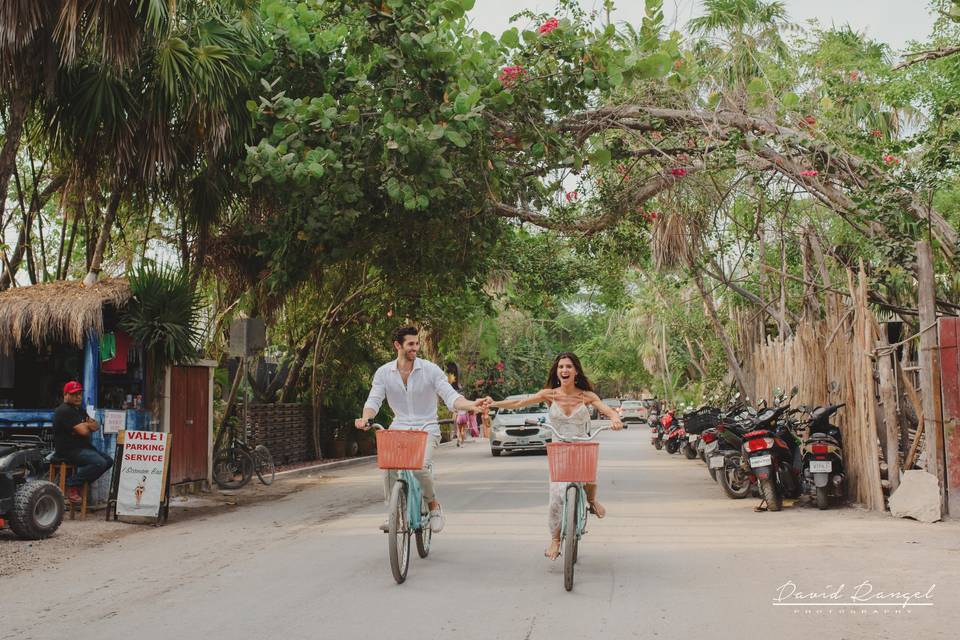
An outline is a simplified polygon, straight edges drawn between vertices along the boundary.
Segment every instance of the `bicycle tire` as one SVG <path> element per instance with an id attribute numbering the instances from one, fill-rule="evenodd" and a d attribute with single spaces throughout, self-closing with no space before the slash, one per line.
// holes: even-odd
<path id="1" fill-rule="evenodd" d="M 569 485 L 566 490 L 565 497 L 566 510 L 565 515 L 565 538 L 562 543 L 564 559 L 564 586 L 567 591 L 571 591 L 574 583 L 574 566 L 576 561 L 577 547 L 577 518 L 579 495 L 579 489 L 574 485 Z"/>
<path id="2" fill-rule="evenodd" d="M 415 536 L 417 549 L 419 557 L 423 559 L 428 557 L 432 540 L 432 531 L 430 527 L 430 520 L 429 509 L 424 499 L 422 508 L 421 525 L 421 529 L 417 531 Z"/>
<path id="3" fill-rule="evenodd" d="M 213 478 L 218 487 L 227 490 L 238 489 L 246 485 L 250 480 L 254 471 L 254 462 L 250 455 L 244 450 L 235 446 L 233 446 L 220 452 L 214 460 L 213 469 Z"/>
<path id="4" fill-rule="evenodd" d="M 407 518 L 407 496 L 404 482 L 398 481 L 394 483 L 389 504 L 388 529 L 388 551 L 392 573 L 397 584 L 401 584 L 405 581 L 409 564 L 410 540 L 410 533 Z"/>
<path id="5" fill-rule="evenodd" d="M 272 455 L 265 445 L 257 445 L 254 450 L 253 454 L 256 473 L 259 479 L 263 484 L 268 486 L 272 484 L 275 478 L 276 468 Z"/>

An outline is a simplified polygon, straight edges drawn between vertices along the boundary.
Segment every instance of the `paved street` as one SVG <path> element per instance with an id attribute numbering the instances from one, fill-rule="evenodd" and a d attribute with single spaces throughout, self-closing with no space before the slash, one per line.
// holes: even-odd
<path id="1" fill-rule="evenodd" d="M 604 521 L 593 520 L 581 547 L 574 592 L 562 589 L 562 561 L 551 563 L 541 555 L 546 542 L 546 457 L 531 455 L 492 458 L 485 442 L 471 443 L 463 449 L 444 447 L 437 457 L 438 479 L 449 522 L 427 561 L 412 557 L 408 582 L 398 587 L 390 576 L 385 536 L 376 529 L 383 518 L 379 474 L 372 466 L 337 470 L 321 483 L 278 500 L 131 535 L 85 552 L 54 569 L 28 571 L 0 580 L 0 637 L 21 639 L 186 638 L 476 638 L 491 639 L 640 638 L 868 638 L 953 638 L 960 622 L 960 525 L 956 522 L 927 525 L 848 509 L 826 512 L 799 506 L 777 513 L 753 513 L 757 500 L 732 501 L 723 496 L 701 463 L 654 451 L 644 429 L 601 435 L 601 497 L 610 512 Z M 772 606 L 778 587 L 791 581 L 805 592 L 843 589 L 846 598 L 867 579 L 877 591 L 927 592 L 935 583 L 930 606 Z"/>

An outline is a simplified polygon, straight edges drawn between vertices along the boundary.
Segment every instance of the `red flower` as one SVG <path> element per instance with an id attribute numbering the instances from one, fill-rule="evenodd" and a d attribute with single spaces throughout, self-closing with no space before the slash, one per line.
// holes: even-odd
<path id="1" fill-rule="evenodd" d="M 816 119 L 811 115 L 807 115 L 804 120 L 805 120 L 806 124 L 811 125 L 811 126 L 815 124 L 816 124 Z"/>
<path id="2" fill-rule="evenodd" d="M 647 211 L 641 210 L 642 218 L 647 222 L 652 222 L 656 220 L 659 214 L 655 211 Z"/>
<path id="3" fill-rule="evenodd" d="M 556 17 L 552 17 L 546 21 L 540 26 L 539 31 L 540 34 L 548 34 L 554 30 L 559 26 L 559 22 Z"/>
<path id="4" fill-rule="evenodd" d="M 849 73 L 850 80 L 853 81 L 857 81 L 859 77 L 859 72 L 855 70 Z"/>
<path id="5" fill-rule="evenodd" d="M 518 81 L 521 80 L 526 76 L 527 72 L 524 67 L 517 65 L 503 68 L 499 77 L 500 81 L 504 87 L 510 87 Z"/>
<path id="6" fill-rule="evenodd" d="M 501 384 L 505 382 L 504 376 L 503 378 L 502 376 L 497 379 L 497 381 L 500 385 Z"/>
<path id="7" fill-rule="evenodd" d="M 570 191 L 572 192 L 567 192 L 565 195 L 567 202 L 573 202 L 577 200 L 579 196 L 577 191 Z"/>
<path id="8" fill-rule="evenodd" d="M 687 170 L 684 168 L 671 168 L 671 174 L 676 177 L 681 178 L 685 177 L 687 174 Z"/>
<path id="9" fill-rule="evenodd" d="M 900 163 L 900 159 L 894 156 L 888 154 L 888 155 L 883 156 L 883 159 L 886 164 L 895 165 Z"/>
<path id="10" fill-rule="evenodd" d="M 813 177 L 818 175 L 818 171 L 814 170 L 804 170 L 800 172 L 801 177 L 802 176 L 809 177 Z"/>
<path id="11" fill-rule="evenodd" d="M 505 370 L 505 364 L 502 362 L 498 362 L 495 367 L 497 371 L 501 371 L 501 372 Z"/>
<path id="12" fill-rule="evenodd" d="M 871 131 L 871 135 L 876 138 L 879 138 L 883 136 L 883 132 L 879 129 L 875 129 Z"/>

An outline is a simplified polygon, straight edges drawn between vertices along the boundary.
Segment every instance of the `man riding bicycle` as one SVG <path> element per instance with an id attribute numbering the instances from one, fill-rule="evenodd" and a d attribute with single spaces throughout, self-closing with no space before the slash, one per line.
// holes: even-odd
<path id="1" fill-rule="evenodd" d="M 436 498 L 433 476 L 432 453 L 439 445 L 441 437 L 437 413 L 437 396 L 441 398 L 450 410 L 481 411 L 487 406 L 489 399 L 469 401 L 452 387 L 442 369 L 431 362 L 416 357 L 420 347 L 417 328 L 408 326 L 395 332 L 393 345 L 397 352 L 397 358 L 381 366 L 374 375 L 370 392 L 361 417 L 355 421 L 356 428 L 365 430 L 370 428 L 369 421 L 377 415 L 385 398 L 394 415 L 390 428 L 399 430 L 420 429 L 425 425 L 428 435 L 423 469 L 413 472 L 420 483 L 430 511 L 430 528 L 435 534 L 441 531 L 445 523 L 440 504 Z M 390 495 L 395 475 L 387 472 L 384 479 L 385 495 Z"/>

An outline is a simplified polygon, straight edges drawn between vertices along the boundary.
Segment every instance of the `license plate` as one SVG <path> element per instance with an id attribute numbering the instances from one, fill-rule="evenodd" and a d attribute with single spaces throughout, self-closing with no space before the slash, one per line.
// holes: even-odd
<path id="1" fill-rule="evenodd" d="M 710 443 L 705 446 L 705 453 L 710 453 L 714 451 L 718 448 L 719 444 L 719 443 L 715 441 Z"/>
<path id="2" fill-rule="evenodd" d="M 696 434 L 689 434 L 688 436 L 688 440 L 692 442 L 696 441 L 698 437 Z"/>
<path id="3" fill-rule="evenodd" d="M 714 456 L 709 459 L 709 469 L 723 468 L 725 465 L 725 458 L 722 456 Z"/>
<path id="4" fill-rule="evenodd" d="M 832 472 L 832 461 L 825 461 L 811 460 L 809 463 L 809 468 L 811 473 L 828 472 Z"/>
<path id="5" fill-rule="evenodd" d="M 752 468 L 755 468 L 765 466 L 770 466 L 772 461 L 771 455 L 763 455 L 750 458 L 750 464 Z"/>

